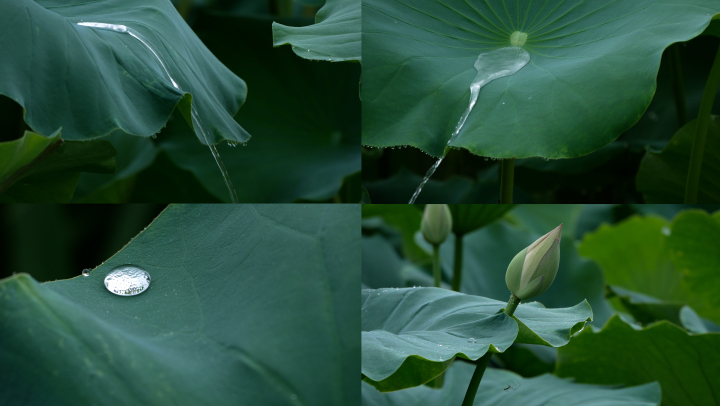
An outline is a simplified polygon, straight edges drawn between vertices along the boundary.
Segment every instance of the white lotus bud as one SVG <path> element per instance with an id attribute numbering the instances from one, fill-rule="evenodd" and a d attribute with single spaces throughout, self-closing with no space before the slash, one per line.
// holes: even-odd
<path id="1" fill-rule="evenodd" d="M 448 205 L 444 204 L 426 204 L 423 217 L 421 224 L 421 228 L 424 238 L 431 244 L 436 245 L 440 245 L 446 240 L 452 229 L 452 216 Z"/>
<path id="2" fill-rule="evenodd" d="M 522 301 L 539 295 L 549 288 L 555 278 L 559 267 L 560 255 L 560 244 L 562 229 L 562 224 L 551 231 L 517 254 L 510 263 L 506 273 L 506 284 L 510 291 Z"/>

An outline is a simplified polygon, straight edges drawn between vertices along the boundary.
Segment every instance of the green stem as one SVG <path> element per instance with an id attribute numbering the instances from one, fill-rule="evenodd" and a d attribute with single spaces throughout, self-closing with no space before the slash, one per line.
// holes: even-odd
<path id="1" fill-rule="evenodd" d="M 433 263 L 434 285 L 436 287 L 440 287 L 441 281 L 440 253 L 440 245 L 433 245 Z"/>
<path id="2" fill-rule="evenodd" d="M 479 359 L 475 370 L 472 377 L 462 404 L 462 406 L 472 406 L 474 402 L 474 399 L 481 381 L 490 359 L 493 354 L 489 351 Z M 503 312 L 509 316 L 512 316 L 518 305 L 520 304 L 521 300 L 512 293 L 507 305 Z"/>
<path id="3" fill-rule="evenodd" d="M 505 159 L 501 161 L 501 180 L 500 203 L 503 204 L 508 204 L 512 203 L 513 195 L 514 169 L 514 164 L 515 158 Z"/>
<path id="4" fill-rule="evenodd" d="M 678 120 L 679 127 L 684 126 L 687 122 L 687 110 L 684 89 L 684 83 L 682 75 L 682 68 L 679 47 L 677 43 L 670 46 L 670 57 L 672 65 L 673 77 L 673 93 L 675 101 L 676 112 Z"/>
<path id="5" fill-rule="evenodd" d="M 512 316 L 517 307 L 520 303 L 521 301 L 518 297 L 513 294 L 515 293 L 511 293 L 511 295 L 507 305 L 505 309 L 504 308 L 504 313 L 509 316 Z"/>
<path id="6" fill-rule="evenodd" d="M 453 291 L 460 291 L 462 275 L 463 251 L 463 234 L 456 234 L 455 243 L 454 257 L 453 270 L 453 276 L 451 284 Z"/>
<path id="7" fill-rule="evenodd" d="M 716 92 L 720 83 L 720 47 L 719 47 L 706 84 L 702 97 L 695 129 L 695 136 L 691 153 L 686 185 L 685 202 L 687 204 L 697 203 L 697 198 L 705 143 L 712 109 Z"/>
<path id="8" fill-rule="evenodd" d="M 462 406 L 472 406 L 474 402 L 474 399 L 483 376 L 490 359 L 492 357 L 492 353 L 489 351 L 479 359 L 477 365 L 470 382 L 469 386 L 462 404 Z"/>

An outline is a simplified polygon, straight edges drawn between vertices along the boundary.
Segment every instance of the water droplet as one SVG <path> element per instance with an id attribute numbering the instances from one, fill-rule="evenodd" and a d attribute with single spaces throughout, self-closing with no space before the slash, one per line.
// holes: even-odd
<path id="1" fill-rule="evenodd" d="M 86 277 L 90 275 L 91 270 L 89 267 L 88 269 L 84 269 L 82 272 L 82 275 Z"/>
<path id="2" fill-rule="evenodd" d="M 470 343 L 475 343 L 477 342 L 476 339 L 472 338 L 468 338 L 467 342 Z"/>
<path id="3" fill-rule="evenodd" d="M 122 265 L 113 269 L 105 278 L 105 285 L 108 290 L 116 295 L 127 296 L 132 296 L 143 292 L 148 289 L 151 280 L 150 276 L 145 270 L 133 265 Z"/>
<path id="4" fill-rule="evenodd" d="M 150 136 L 154 139 L 158 138 L 157 137 L 157 134 L 153 134 Z"/>
<path id="5" fill-rule="evenodd" d="M 662 234 L 666 236 L 670 236 L 671 234 L 671 229 L 667 226 L 663 226 L 661 230 Z"/>
<path id="6" fill-rule="evenodd" d="M 549 158 L 545 158 L 544 157 L 545 161 L 549 161 Z"/>

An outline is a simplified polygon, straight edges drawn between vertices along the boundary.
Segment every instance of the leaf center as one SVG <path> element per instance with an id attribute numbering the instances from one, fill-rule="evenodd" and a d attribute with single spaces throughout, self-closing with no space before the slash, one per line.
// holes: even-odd
<path id="1" fill-rule="evenodd" d="M 516 31 L 512 33 L 510 37 L 510 41 L 513 46 L 523 46 L 527 40 L 528 34 L 524 32 Z"/>

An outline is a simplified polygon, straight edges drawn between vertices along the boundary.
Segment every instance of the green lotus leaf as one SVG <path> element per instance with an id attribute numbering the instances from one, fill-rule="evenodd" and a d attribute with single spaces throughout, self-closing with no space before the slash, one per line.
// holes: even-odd
<path id="1" fill-rule="evenodd" d="M 639 406 L 660 405 L 661 396 L 660 385 L 653 383 L 625 388 L 595 385 L 580 384 L 548 374 L 528 379 L 508 371 L 488 367 L 484 374 L 473 403 L 474 406 L 516 405 L 533 406 L 542 406 L 552 404 L 571 406 L 591 405 L 604 406 L 620 405 L 627 406 Z M 469 363 L 457 362 L 445 373 L 445 384 L 442 389 L 433 389 L 423 386 L 391 393 L 380 393 L 367 383 L 362 383 L 362 396 L 363 406 L 413 406 L 436 405 L 461 405 L 475 367 Z"/>
<path id="2" fill-rule="evenodd" d="M 686 211 L 678 215 L 673 221 L 670 236 L 667 237 L 667 245 L 673 262 L 682 276 L 682 282 L 692 297 L 701 302 L 703 311 L 698 313 L 712 319 L 715 323 L 720 323 L 720 298 L 717 294 L 720 289 L 720 278 L 718 278 L 718 269 L 720 269 L 720 253 L 716 246 L 720 240 L 720 211 L 711 216 L 701 211 Z"/>
<path id="3" fill-rule="evenodd" d="M 642 193 L 646 203 L 682 203 L 684 199 L 691 153 L 695 137 L 696 119 L 688 123 L 679 130 L 661 152 L 648 151 L 641 161 L 636 180 L 638 191 Z M 710 121 L 704 150 L 702 167 L 698 192 L 698 203 L 715 203 L 720 202 L 720 163 L 720 117 L 712 115 Z"/>
<path id="4" fill-rule="evenodd" d="M 101 140 L 87 141 L 65 141 L 61 139 L 59 131 L 47 138 L 36 133 L 28 131 L 20 139 L 0 143 L 0 203 L 68 203 L 72 197 L 81 172 L 88 172 L 108 174 L 115 171 L 115 150 L 109 142 Z"/>
<path id="5" fill-rule="evenodd" d="M 612 0 L 582 1 L 509 2 L 493 0 L 478 3 L 459 0 L 414 2 L 403 0 L 370 0 L 362 2 L 363 30 L 363 144 L 380 147 L 412 145 L 436 157 L 441 157 L 470 99 L 470 84 L 477 73 L 474 66 L 479 54 L 512 45 L 513 32 L 527 33 L 526 41 L 514 41 L 530 54 L 530 62 L 515 74 L 494 80 L 481 89 L 477 103 L 461 130 L 449 146 L 466 149 L 477 155 L 502 158 L 539 156 L 549 158 L 569 158 L 581 156 L 602 148 L 638 121 L 649 104 L 655 91 L 655 81 L 663 49 L 675 42 L 685 41 L 700 35 L 720 9 L 715 0 L 691 0 L 680 3 L 669 0 L 647 0 L 620 2 Z"/>
<path id="6" fill-rule="evenodd" d="M 10 0 L 0 3 L 0 23 L 4 33 L 0 40 L 0 92 L 18 102 L 26 111 L 25 120 L 34 130 L 46 136 L 62 127 L 63 138 L 73 140 L 97 138 L 118 131 L 136 135 L 149 136 L 160 131 L 177 105 L 189 124 L 191 120 L 191 104 L 196 109 L 207 139 L 198 133 L 199 142 L 215 144 L 223 139 L 244 142 L 250 137 L 232 118 L 244 101 L 246 93 L 245 83 L 231 72 L 207 50 L 168 0 L 104 0 L 88 2 L 83 0 Z M 121 32 L 78 25 L 80 23 L 100 23 L 126 26 L 129 32 Z M 168 75 L 178 84 L 177 89 Z"/>
<path id="7" fill-rule="evenodd" d="M 286 44 L 292 45 L 293 52 L 305 59 L 337 62 L 338 61 L 361 61 L 361 13 L 360 0 L 328 0 L 322 8 L 317 12 L 315 25 L 301 27 L 292 27 L 274 22 L 272 26 L 273 34 L 273 45 L 277 47 Z"/>
<path id="8" fill-rule="evenodd" d="M 716 221 L 707 215 L 695 212 L 685 212 L 678 215 L 672 224 L 661 218 L 635 216 L 615 225 L 603 225 L 593 233 L 587 234 L 579 248 L 580 254 L 591 258 L 602 267 L 608 284 L 617 286 L 662 300 L 687 304 L 701 316 L 720 323 L 720 311 L 715 298 L 717 286 L 715 271 L 707 271 L 704 265 L 696 268 L 697 264 L 711 264 L 715 261 L 714 235 L 720 235 Z M 676 223 L 681 231 L 680 237 L 676 236 L 672 240 L 675 246 L 671 246 L 670 242 Z M 709 230 L 713 231 L 709 234 L 704 234 Z"/>
<path id="9" fill-rule="evenodd" d="M 592 320 L 592 312 L 586 300 L 570 309 L 547 309 L 538 303 L 520 304 L 512 318 L 501 312 L 506 303 L 477 296 L 472 296 L 437 288 L 390 289 L 363 290 L 361 314 L 362 320 L 362 372 L 364 380 L 383 392 L 418 386 L 431 380 L 447 369 L 455 357 L 476 360 L 489 351 L 497 353 L 505 350 L 514 342 L 559 346 L 567 344 L 571 334 L 582 328 L 586 321 Z"/>
<path id="10" fill-rule="evenodd" d="M 562 377 L 572 377 L 582 383 L 638 385 L 656 381 L 661 385 L 663 405 L 673 406 L 688 405 L 717 405 L 720 386 L 720 333 L 689 334 L 677 325 L 665 321 L 640 329 L 626 323 L 616 314 L 599 332 L 589 328 L 575 336 L 570 344 L 559 349 L 556 374 Z"/>
<path id="11" fill-rule="evenodd" d="M 115 404 L 240 405 L 359 405 L 357 374 L 360 356 L 358 294 L 360 256 L 358 226 L 359 208 L 348 205 L 171 205 L 124 248 L 86 276 L 41 284 L 25 273 L 0 280 L 0 404 L 48 405 Z M 153 281 L 147 291 L 132 297 L 112 295 L 102 281 L 115 266 L 133 263 L 149 272 Z"/>
<path id="12" fill-rule="evenodd" d="M 681 302 L 665 301 L 650 296 L 635 292 L 616 286 L 608 285 L 608 297 L 618 297 L 622 305 L 632 316 L 636 320 L 643 325 L 647 325 L 664 320 L 669 321 L 694 333 L 704 333 L 708 332 L 707 328 L 694 310 L 690 307 Z"/>

